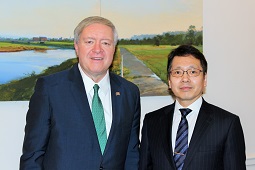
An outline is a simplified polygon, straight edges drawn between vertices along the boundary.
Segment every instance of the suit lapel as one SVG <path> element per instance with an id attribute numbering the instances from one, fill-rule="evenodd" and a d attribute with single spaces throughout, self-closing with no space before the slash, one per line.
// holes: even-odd
<path id="1" fill-rule="evenodd" d="M 202 140 L 201 140 L 205 134 L 213 119 L 212 118 L 212 113 L 211 113 L 209 108 L 208 107 L 208 103 L 207 103 L 203 100 L 202 106 L 201 107 L 199 113 L 194 130 L 192 136 L 189 146 L 188 152 L 185 161 L 183 169 L 186 169 L 193 158 L 194 153 L 196 153 L 199 147 Z"/>
<path id="2" fill-rule="evenodd" d="M 175 168 L 175 164 L 173 159 L 172 140 L 172 125 L 174 109 L 174 104 L 173 104 L 168 107 L 167 108 L 164 112 L 164 113 L 160 119 L 160 127 L 162 146 L 164 147 L 164 151 L 169 162 L 171 167 L 174 168 Z"/>
<path id="3" fill-rule="evenodd" d="M 97 140 L 97 136 L 96 131 L 94 127 L 94 124 L 92 115 L 89 104 L 85 89 L 83 81 L 77 64 L 76 63 L 70 70 L 68 77 L 71 83 L 70 84 L 70 89 L 76 104 L 80 111 L 81 117 L 84 121 L 84 122 L 90 130 L 89 131 L 91 138 Z"/>
<path id="4" fill-rule="evenodd" d="M 121 114 L 118 114 L 123 112 L 121 109 L 121 103 L 120 105 L 121 99 L 121 83 L 116 77 L 114 74 L 110 73 L 109 75 L 110 75 L 111 92 L 112 108 L 112 123 L 111 128 L 107 142 L 105 150 L 105 154 L 107 152 L 114 137 L 116 130 L 121 118 Z"/>

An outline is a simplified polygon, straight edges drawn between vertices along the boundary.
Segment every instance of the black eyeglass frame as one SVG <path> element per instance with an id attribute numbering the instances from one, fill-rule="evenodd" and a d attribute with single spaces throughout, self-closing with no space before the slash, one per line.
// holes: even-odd
<path id="1" fill-rule="evenodd" d="M 184 70 L 180 69 L 176 69 L 170 70 L 170 75 L 174 77 L 182 77 L 184 74 L 186 72 L 189 77 L 195 77 L 199 76 L 201 72 L 204 72 L 201 70 L 196 68 L 192 68 L 190 69 L 189 69 L 185 71 Z M 181 74 L 173 74 L 175 70 L 176 73 L 176 71 L 180 71 Z M 198 73 L 196 74 L 191 73 L 194 71 L 198 71 Z"/>

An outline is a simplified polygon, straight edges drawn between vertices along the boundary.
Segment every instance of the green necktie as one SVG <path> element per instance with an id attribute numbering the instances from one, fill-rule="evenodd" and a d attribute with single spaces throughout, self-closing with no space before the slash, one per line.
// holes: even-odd
<path id="1" fill-rule="evenodd" d="M 103 155 L 103 153 L 106 145 L 107 139 L 106 128 L 104 114 L 103 106 L 101 101 L 98 95 L 99 86 L 96 83 L 93 88 L 94 88 L 94 95 L 92 101 L 92 114 L 96 131 L 97 133 L 98 139 L 100 146 L 100 148 Z"/>

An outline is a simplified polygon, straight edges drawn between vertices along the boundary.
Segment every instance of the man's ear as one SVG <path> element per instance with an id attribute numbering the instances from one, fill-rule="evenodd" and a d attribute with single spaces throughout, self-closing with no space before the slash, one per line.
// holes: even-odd
<path id="1" fill-rule="evenodd" d="M 169 78 L 168 81 L 168 88 L 171 89 L 171 83 Z"/>
<path id="2" fill-rule="evenodd" d="M 78 56 L 78 52 L 79 48 L 77 43 L 78 42 L 74 41 L 74 47 L 76 54 L 77 58 Z"/>
<path id="3" fill-rule="evenodd" d="M 205 74 L 204 77 L 204 87 L 208 86 L 207 85 L 207 74 Z"/>

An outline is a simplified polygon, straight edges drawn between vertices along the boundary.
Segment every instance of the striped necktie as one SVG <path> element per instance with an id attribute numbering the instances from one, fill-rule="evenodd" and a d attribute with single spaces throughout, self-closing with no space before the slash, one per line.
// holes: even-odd
<path id="1" fill-rule="evenodd" d="M 186 108 L 182 109 L 179 109 L 182 115 L 181 121 L 180 122 L 178 128 L 176 139 L 174 155 L 174 159 L 176 166 L 177 170 L 182 170 L 184 164 L 184 160 L 185 160 L 188 148 L 188 122 L 186 118 L 186 116 L 193 110 Z"/>
<path id="2" fill-rule="evenodd" d="M 99 143 L 101 151 L 102 155 L 103 153 L 106 145 L 107 139 L 106 129 L 105 120 L 103 106 L 98 94 L 99 87 L 96 83 L 93 88 L 94 88 L 94 95 L 92 101 L 92 114 L 96 131 L 98 138 Z"/>

